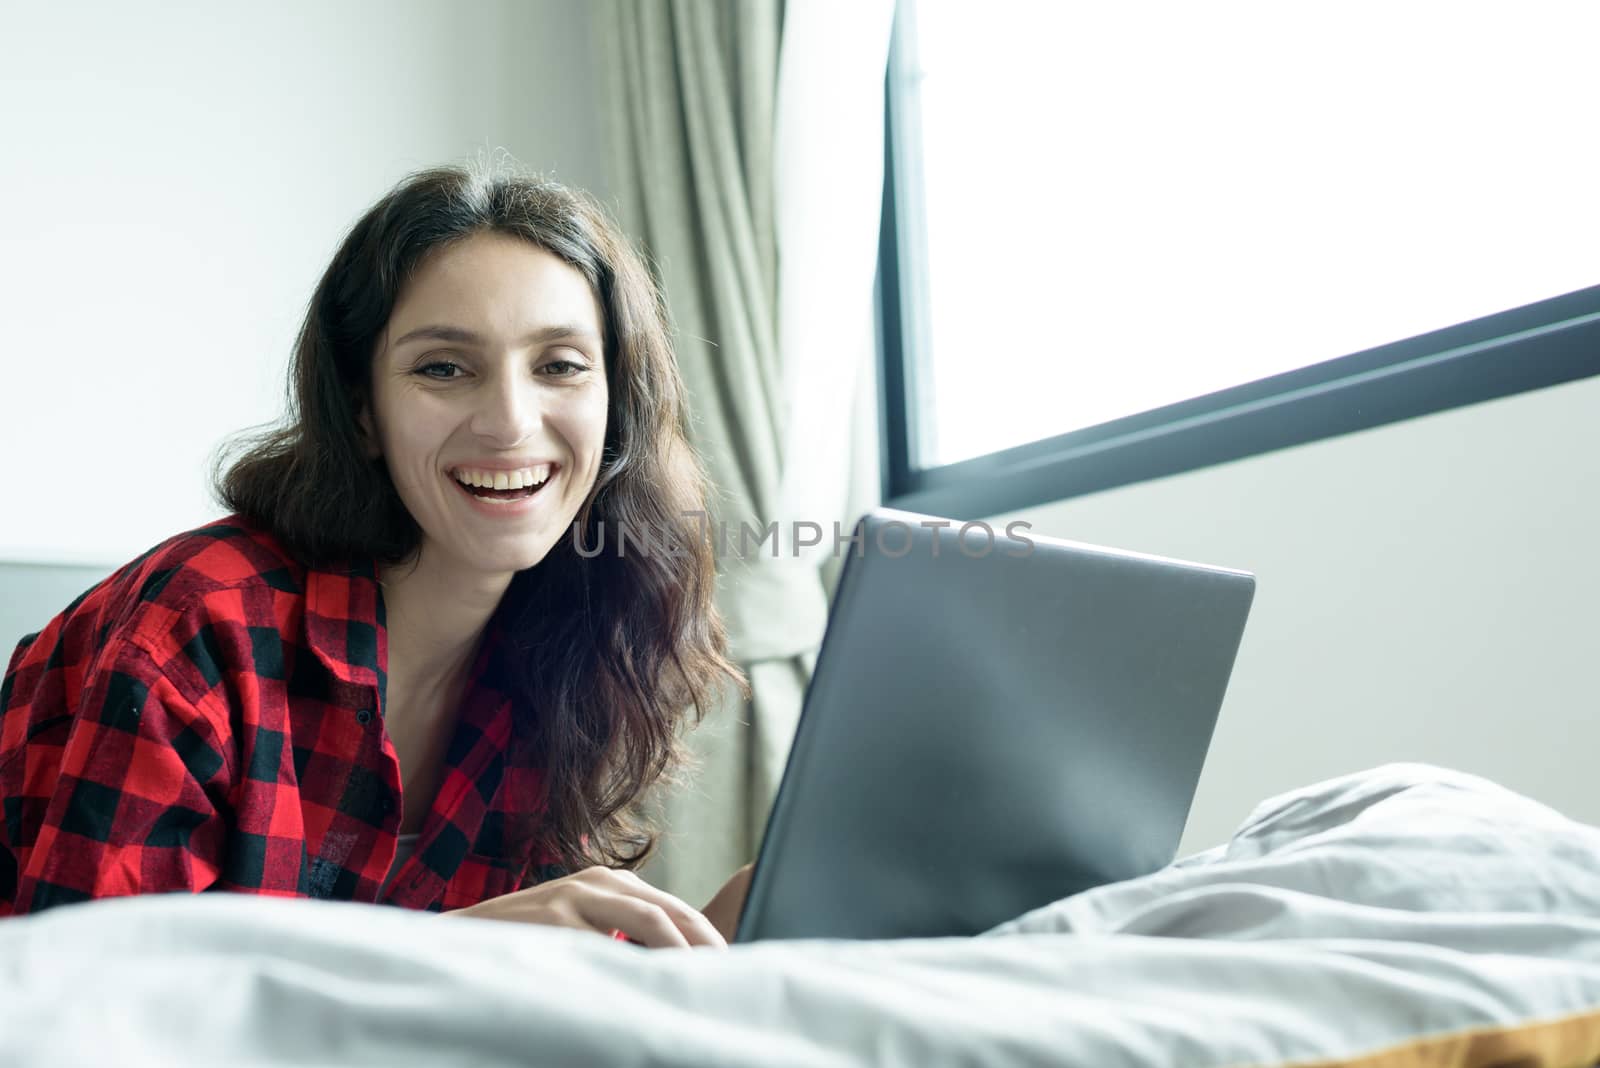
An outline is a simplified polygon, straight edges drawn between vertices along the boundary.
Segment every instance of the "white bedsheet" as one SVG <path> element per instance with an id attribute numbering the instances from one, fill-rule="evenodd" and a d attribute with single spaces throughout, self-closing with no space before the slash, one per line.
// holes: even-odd
<path id="1" fill-rule="evenodd" d="M 167 895 L 96 902 L 0 921 L 0 1065 L 479 1065 L 1022 1065 L 1026 1064 L 1226 1066 L 1354 1057 L 1421 1038 L 1600 1012 L 1600 832 L 1481 779 L 1420 765 L 1393 765 L 1275 797 L 1259 806 L 1230 842 L 1150 876 L 1071 897 L 976 938 L 881 943 L 793 942 L 686 951 L 649 951 L 583 933 L 413 913 L 375 906 L 220 895 Z"/>

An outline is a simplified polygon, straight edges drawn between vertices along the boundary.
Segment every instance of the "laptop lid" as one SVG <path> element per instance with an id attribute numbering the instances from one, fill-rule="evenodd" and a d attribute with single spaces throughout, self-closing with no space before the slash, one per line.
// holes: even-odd
<path id="1" fill-rule="evenodd" d="M 975 934 L 1070 893 L 1152 872 L 1174 859 L 1253 597 L 1254 577 L 1248 573 L 997 529 L 991 543 L 979 528 L 890 509 L 876 509 L 860 521 L 834 596 L 827 628 L 738 927 L 736 942 L 781 938 L 892 938 Z"/>

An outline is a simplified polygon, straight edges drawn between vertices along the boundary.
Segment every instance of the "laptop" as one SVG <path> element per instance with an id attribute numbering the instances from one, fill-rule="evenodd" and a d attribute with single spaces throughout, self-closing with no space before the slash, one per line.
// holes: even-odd
<path id="1" fill-rule="evenodd" d="M 737 928 L 735 942 L 803 938 L 881 939 L 973 935 L 1075 892 L 1153 872 L 1174 860 L 1254 595 L 1253 574 L 1039 536 L 1012 523 L 1005 531 L 881 507 L 859 521 L 834 595 L 828 625 Z"/>

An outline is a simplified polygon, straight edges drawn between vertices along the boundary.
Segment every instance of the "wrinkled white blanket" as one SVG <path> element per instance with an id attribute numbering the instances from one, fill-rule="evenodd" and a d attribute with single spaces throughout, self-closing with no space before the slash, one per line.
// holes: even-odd
<path id="1" fill-rule="evenodd" d="M 977 938 L 878 943 L 794 942 L 738 946 L 728 951 L 649 951 L 583 933 L 336 903 L 179 894 L 101 901 L 0 922 L 0 1065 L 383 1065 L 839 1065 L 1178 1065 L 1202 1068 L 1355 1058 L 1430 1038 L 1593 1015 L 1595 1050 L 1566 1033 L 1567 1063 L 1600 1060 L 1600 832 L 1481 779 L 1422 765 L 1392 765 L 1288 793 L 1260 805 L 1230 842 L 1149 876 L 1070 897 Z"/>

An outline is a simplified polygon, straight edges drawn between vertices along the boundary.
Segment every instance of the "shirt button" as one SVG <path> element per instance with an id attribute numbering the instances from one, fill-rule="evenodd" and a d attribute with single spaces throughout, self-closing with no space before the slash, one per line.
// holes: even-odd
<path id="1" fill-rule="evenodd" d="M 356 716 L 358 722 L 364 725 L 370 722 L 373 714 L 371 709 L 366 708 L 362 708 L 357 711 Z"/>

